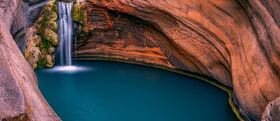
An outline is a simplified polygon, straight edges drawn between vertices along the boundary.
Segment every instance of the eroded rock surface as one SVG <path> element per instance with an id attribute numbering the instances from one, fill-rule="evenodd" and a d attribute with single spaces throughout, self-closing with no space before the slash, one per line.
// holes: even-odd
<path id="1" fill-rule="evenodd" d="M 168 58 L 165 53 L 159 46 L 165 46 L 160 43 L 159 39 L 163 39 L 167 40 L 167 38 L 155 29 L 150 27 L 147 22 L 141 21 L 132 16 L 126 15 L 122 15 L 118 13 L 94 6 L 89 2 L 85 4 L 85 8 L 87 8 L 87 15 L 93 15 L 91 16 L 86 16 L 89 22 L 85 25 L 87 30 L 91 32 L 86 34 L 90 37 L 83 40 L 80 40 L 77 44 L 77 49 L 76 56 L 81 58 L 85 56 L 91 56 L 91 55 L 99 57 L 109 57 L 117 59 L 129 60 L 133 60 L 142 62 L 146 62 L 163 65 L 167 67 L 173 68 L 174 66 L 166 59 Z M 80 28 L 83 29 L 83 27 Z"/>
<path id="2" fill-rule="evenodd" d="M 154 63 L 175 68 L 182 68 L 186 70 L 210 76 L 222 83 L 234 89 L 235 94 L 240 111 L 251 119 L 260 120 L 263 112 L 267 104 L 271 101 L 280 96 L 280 85 L 279 68 L 280 64 L 279 55 L 280 42 L 279 17 L 279 2 L 271 0 L 263 1 L 239 0 L 225 0 L 221 1 L 213 0 L 175 0 L 169 1 L 147 0 L 88 0 L 87 5 L 87 14 L 88 26 L 90 29 L 90 35 L 77 49 L 76 53 L 78 57 L 89 56 L 106 56 L 110 58 L 115 58 L 129 60 L 143 61 L 147 63 Z M 126 19 L 123 13 L 142 19 L 138 24 L 136 20 Z M 122 14 L 115 15 L 106 9 L 119 12 Z M 156 48 L 161 54 L 154 53 L 150 48 Z M 158 60 L 160 58 L 164 59 L 164 63 Z M 127 47 L 134 48 L 128 50 Z M 142 49 L 146 51 L 137 51 Z M 144 24 L 145 22 L 150 24 Z"/>
<path id="3" fill-rule="evenodd" d="M 84 3 L 86 10 L 86 23 L 83 22 L 83 17 L 78 15 L 76 21 L 79 31 L 84 35 L 79 35 L 82 39 L 77 43 L 75 55 L 79 58 L 83 58 L 87 56 L 96 57 L 102 57 L 155 64 L 165 66 L 171 68 L 178 68 L 212 77 L 221 83 L 233 88 L 236 98 L 236 102 L 244 116 L 254 120 L 260 121 L 263 113 L 263 120 L 278 120 L 279 104 L 276 98 L 280 96 L 280 40 L 279 19 L 280 4 L 279 0 L 160 0 L 88 0 Z M 1 56 L 0 61 L 0 119 L 9 120 L 32 120 L 37 121 L 60 120 L 48 105 L 41 94 L 37 86 L 36 78 L 32 69 L 23 56 L 16 44 L 22 49 L 28 43 L 26 38 L 27 26 L 32 26 L 44 4 L 44 0 L 0 0 L 0 52 Z M 26 18 L 24 10 L 31 12 L 30 17 Z M 30 44 L 36 48 L 36 41 Z M 41 54 L 34 48 L 34 54 Z M 34 63 L 39 58 L 33 58 Z M 49 50 L 53 53 L 53 48 Z M 35 35 L 33 39 L 37 40 Z"/>
<path id="4" fill-rule="evenodd" d="M 23 12 L 21 8 L 25 5 L 24 1 L 20 0 L 0 0 L 0 55 L 1 55 L 0 60 L 0 120 L 23 121 L 51 121 L 60 120 L 57 116 L 52 110 L 47 103 L 44 98 L 41 94 L 38 88 L 36 77 L 33 70 L 29 64 L 25 59 L 23 55 L 17 45 L 12 35 L 12 29 L 16 29 L 16 26 L 19 28 L 25 28 L 24 23 L 22 25 L 21 21 L 16 21 L 20 18 L 24 18 L 24 15 L 16 14 Z M 14 26 L 15 28 L 10 28 Z"/>

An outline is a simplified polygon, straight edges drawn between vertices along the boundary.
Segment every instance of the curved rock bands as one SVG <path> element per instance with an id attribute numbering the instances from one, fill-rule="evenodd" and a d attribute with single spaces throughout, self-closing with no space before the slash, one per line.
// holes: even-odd
<path id="1" fill-rule="evenodd" d="M 199 60 L 194 57 L 190 59 L 191 55 L 181 51 L 179 47 L 178 47 L 163 34 L 155 28 L 150 24 L 138 18 L 125 14 L 109 10 L 95 6 L 92 3 L 89 2 L 85 3 L 87 13 L 87 25 L 90 32 L 87 39 L 80 39 L 76 44 L 76 48 L 75 57 L 82 60 L 101 59 L 120 60 L 128 62 L 139 62 L 142 64 L 144 63 L 150 65 L 159 65 L 173 69 L 182 69 L 186 70 L 195 69 L 199 69 L 204 70 L 198 66 L 200 66 Z M 240 118 L 239 114 L 236 109 L 231 98 L 229 100 L 231 105 L 238 116 Z M 232 98 L 232 91 L 225 89 L 225 90 L 230 96 Z M 225 74 L 226 79 L 231 76 Z M 221 85 L 213 84 L 219 87 Z M 220 64 L 218 63 L 213 66 Z M 224 85 L 225 83 L 221 84 Z M 222 89 L 224 90 L 223 86 Z"/>
<path id="2" fill-rule="evenodd" d="M 280 120 L 277 116 L 279 106 L 277 97 L 280 97 L 280 45 L 279 12 L 280 6 L 278 0 L 161 0 L 87 0 L 86 4 L 87 16 L 76 16 L 81 24 L 83 31 L 89 32 L 89 36 L 82 35 L 83 39 L 79 43 L 76 49 L 76 56 L 91 55 L 114 57 L 125 60 L 132 60 L 161 65 L 170 68 L 177 68 L 209 76 L 221 83 L 233 88 L 239 110 L 247 120 L 260 120 L 269 121 Z M 23 116 L 23 120 L 45 121 L 60 120 L 48 105 L 38 89 L 35 75 L 32 69 L 21 54 L 14 40 L 19 44 L 23 42 L 25 28 L 22 33 L 16 34 L 19 30 L 25 27 L 23 14 L 27 3 L 25 3 L 21 0 L 0 0 L 0 16 L 5 16 L 0 19 L 0 53 L 2 57 L 0 59 L 1 71 L 0 80 L 0 104 L 5 106 L 5 110 L 0 106 L 0 118 L 5 119 L 16 119 Z M 42 0 L 23 0 L 35 3 Z M 86 18 L 87 23 L 83 24 L 83 18 Z M 116 11 L 127 14 L 120 14 L 112 11 Z M 135 19 L 135 17 L 143 19 Z M 15 35 L 13 40 L 12 35 Z"/>
<path id="3" fill-rule="evenodd" d="M 198 59 L 191 53 L 182 49 L 182 48 L 177 46 L 173 41 L 171 41 L 163 34 L 156 29 L 150 24 L 141 20 L 135 18 L 135 17 L 124 14 L 119 14 L 112 11 L 108 11 L 104 8 L 94 7 L 91 3 L 87 2 L 86 7 L 87 5 L 88 25 L 91 34 L 88 40 L 83 40 L 84 44 L 81 44 L 85 46 L 78 49 L 77 55 L 84 53 L 89 54 L 85 50 L 90 48 L 91 52 L 95 49 L 95 53 L 99 52 L 101 53 L 115 48 L 117 52 L 118 51 L 123 48 L 122 52 L 126 52 L 127 50 L 134 51 L 138 51 L 124 48 L 140 48 L 145 49 L 152 48 L 160 50 L 164 52 L 164 58 L 170 59 L 164 61 L 171 61 L 168 63 L 172 63 L 174 67 L 178 68 L 182 68 L 191 69 L 195 72 L 200 72 L 209 73 L 203 63 L 209 63 L 209 66 L 218 73 L 225 73 L 226 76 L 220 75 L 218 79 L 221 81 L 226 80 L 230 80 L 229 72 L 226 66 L 217 62 L 209 62 L 205 59 L 211 56 L 209 52 Z M 226 84 L 231 86 L 230 81 L 225 81 Z M 107 49 L 103 48 L 103 50 L 101 44 L 106 45 Z M 197 44 L 193 46 L 201 47 L 203 45 L 197 45 Z M 157 58 L 157 55 L 154 55 L 154 58 Z M 130 58 L 135 59 L 135 56 Z M 95 44 L 94 43 L 98 43 L 100 45 Z M 132 54 L 127 56 L 133 56 Z M 205 62 L 201 62 L 202 59 Z M 96 48 L 99 48 L 99 51 Z M 94 44 L 88 44 L 92 43 Z"/>
<path id="4" fill-rule="evenodd" d="M 175 67 L 167 59 L 166 52 L 162 51 L 158 42 L 156 42 L 158 37 L 164 38 L 165 37 L 153 29 L 153 33 L 158 35 L 152 36 L 148 24 L 142 22 L 131 16 L 127 15 L 121 15 L 115 12 L 100 8 L 96 7 L 88 6 L 87 13 L 93 15 L 87 17 L 89 21 L 87 25 L 91 31 L 88 38 L 84 40 L 77 43 L 77 50 L 75 54 L 78 58 L 79 55 L 85 56 L 83 55 L 92 55 L 90 54 L 99 55 L 116 56 L 123 59 L 128 60 L 148 61 L 148 62 L 157 64 L 159 63 L 168 67 L 173 68 Z M 142 24 L 142 27 L 137 25 Z"/>
<path id="5" fill-rule="evenodd" d="M 280 34 L 277 11 L 279 8 L 279 3 L 272 0 L 265 1 L 233 0 L 225 0 L 221 1 L 209 0 L 198 0 L 194 1 L 186 0 L 166 1 L 144 0 L 112 0 L 108 1 L 100 0 L 89 0 L 86 4 L 93 4 L 87 7 L 88 24 L 91 33 L 86 41 L 76 50 L 77 56 L 85 54 L 115 56 L 121 58 L 139 60 L 145 58 L 145 62 L 155 63 L 175 68 L 181 68 L 189 71 L 207 75 L 230 87 L 233 87 L 240 110 L 243 115 L 255 120 L 261 120 L 262 113 L 269 102 L 280 96 L 280 81 L 279 72 L 280 61 L 279 38 Z M 134 23 L 126 20 L 125 17 L 110 15 L 110 11 L 94 11 L 95 8 L 102 8 L 129 14 L 135 16 L 144 20 L 150 24 L 143 24 L 148 27 L 142 27 L 143 23 Z M 157 48 L 157 54 L 150 48 Z M 142 43 L 152 43 L 146 45 Z M 133 33 L 137 33 L 136 37 Z M 156 28 L 151 27 L 151 24 Z"/>

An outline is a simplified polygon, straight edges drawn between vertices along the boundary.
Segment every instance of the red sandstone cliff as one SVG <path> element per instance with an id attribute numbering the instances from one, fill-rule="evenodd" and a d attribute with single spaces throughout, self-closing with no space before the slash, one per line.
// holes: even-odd
<path id="1" fill-rule="evenodd" d="M 128 60 L 134 60 L 139 61 L 145 58 L 144 62 L 158 64 L 174 68 L 180 68 L 209 76 L 228 86 L 233 88 L 240 108 L 240 112 L 255 120 L 260 120 L 263 112 L 267 104 L 271 101 L 280 96 L 280 61 L 279 54 L 280 42 L 279 16 L 280 2 L 272 0 L 262 1 L 241 0 L 237 1 L 233 0 L 225 0 L 221 1 L 213 0 L 174 0 L 170 1 L 148 0 L 91 0 L 87 5 L 88 19 L 91 31 L 96 34 L 91 35 L 85 44 L 77 49 L 77 56 L 88 55 L 97 55 Z M 144 27 L 134 21 L 126 22 L 126 17 L 115 17 L 105 10 L 107 9 L 128 14 L 140 18 L 149 23 L 155 27 Z M 108 22 L 111 26 L 99 24 L 94 18 L 97 13 L 98 18 Z M 146 53 L 153 53 L 152 48 L 156 48 L 163 54 L 152 54 L 146 55 Z M 122 30 L 129 31 L 127 32 L 115 31 L 116 26 L 121 26 Z M 104 8 L 105 12 L 96 11 L 96 6 Z M 145 45 L 145 43 L 152 43 L 153 46 Z M 121 34 L 127 34 L 123 37 L 117 37 Z M 108 15 L 105 18 L 99 17 L 103 15 Z M 100 36 L 105 37 L 100 39 L 95 38 Z M 105 32 L 101 30 L 107 30 L 113 32 Z M 137 33 L 137 35 L 129 34 L 131 33 Z M 137 44 L 138 40 L 142 45 Z M 141 49 L 146 51 L 139 52 Z"/>
<path id="2" fill-rule="evenodd" d="M 280 28 L 280 4 L 279 0 L 87 0 L 87 18 L 90 31 L 88 38 L 81 41 L 77 47 L 76 53 L 76 57 L 81 58 L 86 55 L 136 61 L 162 65 L 171 68 L 178 68 L 210 76 L 223 84 L 233 88 L 241 113 L 255 120 L 261 120 L 261 116 L 264 121 L 279 121 L 279 103 L 280 89 Z M 21 0 L 0 0 L 0 72 L 0 119 L 31 120 L 37 121 L 50 120 L 60 120 L 46 102 L 38 89 L 36 79 L 34 73 L 20 52 L 16 45 L 21 37 L 22 30 L 26 29 L 23 13 L 25 7 L 29 7 Z M 39 0 L 29 0 L 34 2 Z"/>

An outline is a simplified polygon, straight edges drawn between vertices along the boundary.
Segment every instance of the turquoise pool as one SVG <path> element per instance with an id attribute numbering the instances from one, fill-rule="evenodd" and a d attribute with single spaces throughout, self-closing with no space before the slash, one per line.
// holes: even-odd
<path id="1" fill-rule="evenodd" d="M 178 74 L 163 70 L 150 67 L 115 62 L 99 61 L 79 61 L 74 64 L 87 68 L 78 72 L 74 72 L 52 71 L 55 69 L 38 69 L 36 72 L 39 82 L 39 86 L 43 94 L 48 102 L 60 117 L 65 121 L 238 121 L 231 109 L 227 101 L 227 94 L 215 87 L 205 82 Z"/>

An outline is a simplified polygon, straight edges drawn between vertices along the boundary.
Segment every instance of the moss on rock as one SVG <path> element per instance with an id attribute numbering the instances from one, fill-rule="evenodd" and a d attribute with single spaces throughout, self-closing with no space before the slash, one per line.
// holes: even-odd
<path id="1" fill-rule="evenodd" d="M 43 40 L 49 42 L 47 48 L 46 47 L 47 51 L 50 47 L 55 46 L 59 45 L 58 44 L 58 37 L 57 33 L 48 28 L 47 29 L 46 28 L 42 37 L 45 39 Z"/>
<path id="2" fill-rule="evenodd" d="M 41 56 L 37 62 L 37 67 L 40 68 L 46 67 L 47 63 L 47 62 L 46 58 L 42 55 Z"/>
<path id="3" fill-rule="evenodd" d="M 83 24 L 86 20 L 86 11 L 84 5 L 85 4 L 79 3 L 75 3 L 73 6 L 72 16 L 73 20 L 73 21 L 80 22 L 78 23 Z"/>
<path id="4" fill-rule="evenodd" d="M 76 26 L 75 30 L 77 34 L 76 37 L 81 40 L 81 39 L 85 39 L 87 36 L 89 32 L 89 30 L 87 24 L 87 11 L 85 5 L 85 3 L 83 2 L 75 2 L 73 6 L 72 16 L 74 23 L 75 21 Z"/>
<path id="5" fill-rule="evenodd" d="M 58 29 L 57 21 L 58 17 L 57 12 L 57 6 L 54 0 L 50 0 L 48 4 L 46 4 L 39 18 L 30 29 L 32 29 L 29 36 L 28 37 L 27 47 L 25 53 L 24 52 L 25 57 L 32 66 L 33 68 L 40 67 L 38 68 L 48 67 L 52 67 L 54 64 L 54 58 L 53 54 L 55 50 L 58 45 L 59 41 L 57 33 Z"/>
<path id="6" fill-rule="evenodd" d="M 30 29 L 35 29 L 31 32 L 33 36 L 29 36 L 27 47 L 24 55 L 33 68 L 40 67 L 38 68 L 48 67 L 52 67 L 54 64 L 54 59 L 55 59 L 53 55 L 59 43 L 59 40 L 57 32 L 58 30 L 58 26 L 57 22 L 58 16 L 57 10 L 58 12 L 57 4 L 54 0 L 50 0 L 45 6 L 43 10 L 42 11 L 41 15 L 38 19 Z M 78 38 L 84 38 L 88 33 L 87 22 L 87 18 L 86 11 L 84 3 L 80 2 L 74 2 L 72 13 L 72 17 L 74 22 L 79 26 L 76 28 L 78 32 L 79 33 Z"/>
<path id="7" fill-rule="evenodd" d="M 56 21 L 49 21 L 48 26 L 48 28 L 52 29 L 51 30 L 56 32 L 57 30 L 58 32 L 58 25 Z"/>
<path id="8" fill-rule="evenodd" d="M 54 65 L 54 56 L 53 56 L 49 54 L 48 53 L 45 57 L 45 58 L 47 62 L 46 66 L 49 67 L 53 67 Z"/>

